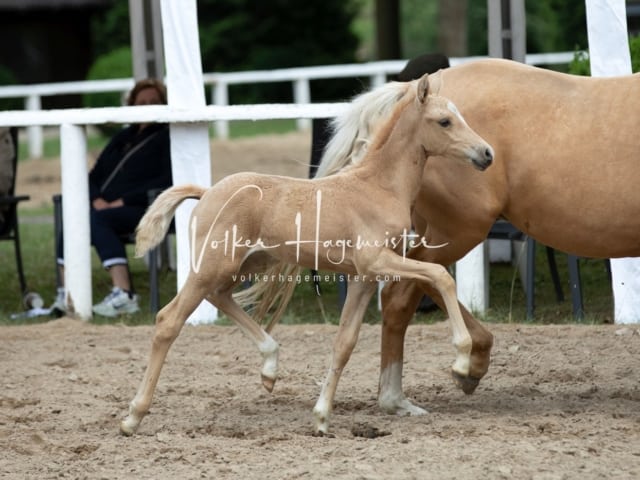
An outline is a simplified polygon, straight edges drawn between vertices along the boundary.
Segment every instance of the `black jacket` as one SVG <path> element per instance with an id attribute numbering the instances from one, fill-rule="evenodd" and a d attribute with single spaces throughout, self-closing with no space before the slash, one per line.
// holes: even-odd
<path id="1" fill-rule="evenodd" d="M 165 189 L 172 185 L 169 131 L 168 124 L 150 124 L 138 134 L 138 126 L 134 125 L 127 127 L 115 135 L 100 154 L 89 176 L 90 200 L 101 197 L 108 201 L 112 201 L 122 197 L 125 205 L 148 206 L 148 191 L 152 189 Z M 125 155 L 146 139 L 146 143 L 133 153 L 128 158 L 105 187 L 105 184 Z"/>

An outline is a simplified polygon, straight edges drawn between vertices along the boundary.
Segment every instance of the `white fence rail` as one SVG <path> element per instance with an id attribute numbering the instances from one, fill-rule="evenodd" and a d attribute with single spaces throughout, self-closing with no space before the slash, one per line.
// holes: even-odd
<path id="1" fill-rule="evenodd" d="M 398 73 L 406 64 L 406 60 L 395 60 L 355 64 L 335 65 L 280 69 L 264 71 L 251 71 L 224 73 L 210 73 L 203 76 L 204 84 L 212 86 L 211 105 L 227 106 L 229 102 L 228 88 L 232 85 L 278 82 L 292 82 L 294 103 L 300 105 L 311 104 L 310 80 L 337 78 L 369 77 L 371 86 L 378 86 L 387 81 L 387 76 Z M 24 98 L 25 110 L 32 112 L 42 111 L 42 97 L 69 94 L 78 94 L 102 92 L 120 92 L 124 95 L 133 85 L 133 79 L 120 79 L 85 81 L 0 87 L 0 98 Z M 60 125 L 64 120 L 51 121 L 48 115 L 37 117 L 43 119 L 44 123 L 33 122 L 28 128 L 28 151 L 31 158 L 41 157 L 43 152 L 43 125 Z M 569 63 L 575 52 L 557 52 L 559 53 L 531 54 L 526 55 L 526 63 L 536 65 L 552 65 Z M 206 117 L 217 118 L 214 122 L 216 135 L 221 138 L 227 138 L 229 133 L 228 126 L 229 119 L 218 117 L 210 112 Z M 309 117 L 304 113 L 289 118 L 296 118 L 298 129 L 309 128 Z M 478 59 L 483 57 L 450 58 L 451 66 Z M 252 118 L 252 109 L 247 106 L 243 106 L 247 113 L 247 119 Z M 262 119 L 283 117 L 260 117 Z M 107 121 L 119 122 L 113 118 Z M 70 114 L 75 109 L 69 109 Z M 240 117 L 232 119 L 245 119 Z"/>
<path id="2" fill-rule="evenodd" d="M 33 108 L 23 111 L 10 111 L 0 112 L 0 126 L 14 126 L 40 129 L 44 126 L 60 126 L 60 133 L 63 204 L 65 216 L 73 210 L 74 204 L 88 207 L 87 188 L 82 188 L 87 182 L 86 135 L 82 125 L 109 123 L 133 123 L 152 122 L 175 123 L 203 123 L 246 119 L 253 120 L 280 118 L 301 119 L 334 117 L 344 110 L 348 104 L 311 104 L 305 94 L 304 82 L 323 74 L 330 78 L 339 75 L 364 75 L 368 67 L 378 79 L 390 72 L 399 71 L 406 62 L 381 62 L 380 65 L 365 64 L 364 66 L 340 68 L 335 73 L 330 71 L 333 67 L 313 67 L 309 69 L 289 69 L 284 74 L 280 71 L 260 72 L 254 79 L 252 73 L 236 74 L 222 74 L 207 81 L 216 81 L 215 85 L 254 81 L 272 81 L 276 78 L 296 82 L 296 101 L 302 97 L 304 103 L 283 105 L 210 105 L 195 109 L 177 108 L 164 105 L 83 109 L 63 109 L 43 111 Z M 64 255 L 72 258 L 66 266 L 66 288 L 73 299 L 77 314 L 82 318 L 91 318 L 91 292 L 88 235 L 88 215 L 75 215 L 77 226 L 67 226 L 65 249 L 78 255 Z M 131 79 L 97 82 L 79 82 L 72 84 L 44 85 L 33 85 L 29 87 L 4 87 L 5 96 L 24 96 L 37 100 L 27 100 L 27 105 L 38 107 L 40 95 L 90 91 L 125 91 L 133 84 Z M 530 63 L 564 63 L 569 57 L 554 56 L 543 59 L 526 58 Z M 246 75 L 234 79 L 230 75 Z"/>

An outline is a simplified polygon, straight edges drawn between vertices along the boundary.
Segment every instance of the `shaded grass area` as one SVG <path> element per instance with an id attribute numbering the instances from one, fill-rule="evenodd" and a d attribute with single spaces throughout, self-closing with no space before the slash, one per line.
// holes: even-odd
<path id="1" fill-rule="evenodd" d="M 51 207 L 32 210 L 23 210 L 19 212 L 23 263 L 28 289 L 41 295 L 46 306 L 52 305 L 56 291 L 56 274 L 53 226 L 53 215 Z M 50 320 L 52 317 L 43 316 L 30 319 L 10 320 L 10 314 L 24 311 L 14 256 L 13 242 L 0 242 L 0 259 L 2 259 L 0 270 L 0 282 L 3 286 L 0 302 L 0 324 L 29 323 L 37 323 Z M 128 250 L 133 284 L 141 298 L 141 312 L 115 321 L 130 324 L 147 324 L 153 321 L 149 311 L 149 293 L 148 270 L 143 260 L 133 258 L 133 246 L 127 246 Z M 92 249 L 92 272 L 93 302 L 98 303 L 111 289 L 110 277 L 103 269 L 97 256 Z M 175 292 L 175 272 L 161 271 L 160 292 L 161 304 L 167 303 Z M 107 321 L 107 319 L 96 318 L 94 322 L 99 323 Z M 115 323 L 110 318 L 108 323 Z"/>
<path id="2" fill-rule="evenodd" d="M 229 137 L 232 138 L 248 137 L 252 136 L 268 134 L 281 134 L 291 132 L 296 130 L 296 121 L 293 119 L 274 119 L 270 120 L 257 121 L 245 120 L 240 120 L 229 122 Z M 216 137 L 212 129 L 211 136 Z"/>
<path id="3" fill-rule="evenodd" d="M 20 215 L 24 267 L 29 289 L 40 293 L 48 307 L 53 301 L 55 292 L 55 267 L 52 210 L 47 208 L 21 210 Z M 526 322 L 525 295 L 515 268 L 508 264 L 492 264 L 490 271 L 490 307 L 483 320 L 489 322 Z M 534 323 L 565 323 L 573 321 L 568 279 L 566 255 L 555 252 L 565 297 L 564 302 L 557 303 L 543 247 L 538 246 L 536 273 L 536 307 Z M 322 297 L 317 297 L 312 283 L 303 282 L 299 285 L 281 323 L 312 323 L 325 322 L 337 324 L 340 312 L 339 287 L 333 282 L 321 283 Z M 604 260 L 582 259 L 580 263 L 585 313 L 584 323 L 612 323 L 613 300 Z M 17 276 L 12 242 L 0 242 L 0 282 L 2 286 L 0 300 L 0 324 L 23 324 L 49 321 L 51 317 L 39 317 L 31 319 L 10 320 L 10 314 L 24 310 Z M 154 323 L 149 311 L 149 294 L 148 271 L 143 259 L 133 259 L 133 246 L 128 246 L 133 283 L 141 299 L 141 312 L 116 319 L 94 318 L 93 323 L 121 323 L 132 325 Z M 95 303 L 101 300 L 111 288 L 109 275 L 103 270 L 96 255 L 92 249 L 92 281 Z M 160 304 L 165 306 L 176 293 L 176 273 L 165 269 L 160 273 Z M 440 310 L 428 313 L 418 313 L 413 321 L 424 323 L 443 321 L 446 317 Z M 381 316 L 374 298 L 365 316 L 365 322 L 374 324 L 381 323 Z M 223 319 L 222 323 L 230 323 Z"/>
<path id="4" fill-rule="evenodd" d="M 237 138 L 268 134 L 281 134 L 295 131 L 296 127 L 296 121 L 292 119 L 274 119 L 270 120 L 250 121 L 252 120 L 239 120 L 229 122 L 229 138 L 233 139 Z M 60 142 L 59 135 L 49 129 L 49 134 L 45 135 L 43 143 L 43 157 L 46 158 L 60 157 Z M 97 130 L 91 130 L 87 136 L 87 147 L 88 151 L 99 153 L 104 148 L 109 138 Z M 19 161 L 27 160 L 29 155 L 26 137 L 26 133 L 22 131 L 19 136 Z M 213 127 L 210 128 L 210 138 L 216 138 L 215 131 Z"/>

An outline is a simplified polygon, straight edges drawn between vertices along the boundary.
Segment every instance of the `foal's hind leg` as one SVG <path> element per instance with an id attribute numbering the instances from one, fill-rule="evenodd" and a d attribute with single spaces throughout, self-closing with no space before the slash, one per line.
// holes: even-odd
<path id="1" fill-rule="evenodd" d="M 214 303 L 238 325 L 243 331 L 247 335 L 255 342 L 264 360 L 263 366 L 261 371 L 262 383 L 266 390 L 272 392 L 277 377 L 278 365 L 278 351 L 279 347 L 277 342 L 232 299 L 231 291 L 221 294 L 216 294 Z"/>
<path id="2" fill-rule="evenodd" d="M 334 341 L 332 358 L 330 367 L 319 397 L 313 410 L 316 420 L 316 431 L 323 433 L 328 433 L 329 419 L 332 410 L 335 393 L 341 374 L 356 344 L 363 317 L 370 300 L 377 287 L 377 283 L 367 282 L 348 282 L 347 295 L 340 319 L 340 325 Z"/>
<path id="3" fill-rule="evenodd" d="M 130 404 L 128 416 L 121 422 L 120 431 L 125 435 L 133 435 L 149 409 L 162 367 L 169 349 L 173 342 L 177 337 L 190 314 L 194 311 L 204 298 L 204 294 L 199 294 L 197 288 L 190 287 L 189 279 L 184 287 L 169 304 L 159 311 L 156 317 L 156 324 L 152 342 L 152 346 L 148 365 L 136 395 Z"/>

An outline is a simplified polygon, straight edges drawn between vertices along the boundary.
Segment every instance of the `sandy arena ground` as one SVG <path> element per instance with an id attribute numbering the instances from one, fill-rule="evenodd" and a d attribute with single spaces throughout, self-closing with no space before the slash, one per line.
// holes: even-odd
<path id="1" fill-rule="evenodd" d="M 0 478 L 15 479 L 89 478 L 94 479 L 181 479 L 209 478 L 242 479 L 553 479 L 640 478 L 640 398 L 638 365 L 640 338 L 637 328 L 613 326 L 545 326 L 491 325 L 496 337 L 492 368 L 474 395 L 466 396 L 455 388 L 448 374 L 453 357 L 448 324 L 410 327 L 406 347 L 405 388 L 410 398 L 431 411 L 423 417 L 401 417 L 380 413 L 376 404 L 380 326 L 366 326 L 339 386 L 331 429 L 336 438 L 314 438 L 311 412 L 327 367 L 335 327 L 322 325 L 278 326 L 274 333 L 281 345 L 281 377 L 271 395 L 259 383 L 260 355 L 236 327 L 212 326 L 186 327 L 168 355 L 151 410 L 135 437 L 120 436 L 118 427 L 136 390 L 146 364 L 152 327 L 96 326 L 67 318 L 40 325 L 0 328 Z"/>
<path id="2" fill-rule="evenodd" d="M 448 324 L 411 326 L 407 337 L 404 385 L 408 397 L 431 412 L 423 417 L 399 417 L 381 413 L 376 404 L 381 326 L 363 326 L 359 342 L 338 388 L 331 430 L 335 437 L 313 437 L 312 409 L 328 364 L 335 327 L 323 325 L 278 326 L 273 334 L 281 345 L 280 378 L 271 395 L 259 383 L 260 355 L 236 327 L 208 326 L 186 327 L 169 353 L 150 412 L 133 438 L 122 437 L 117 430 L 143 375 L 153 327 L 97 326 L 65 318 L 44 324 L 0 328 L 0 479 L 184 479 L 207 478 L 272 480 L 277 479 L 640 479 L 640 331 L 638 326 L 550 326 L 490 325 L 496 337 L 491 369 L 473 396 L 466 396 L 454 387 L 448 372 L 454 357 Z M 293 134 L 283 137 L 214 143 L 214 178 L 238 170 L 253 169 L 305 176 L 309 136 Z M 52 160 L 21 164 L 19 193 L 32 194 L 34 206 L 49 201 L 51 194 L 59 191 L 58 164 Z"/>

